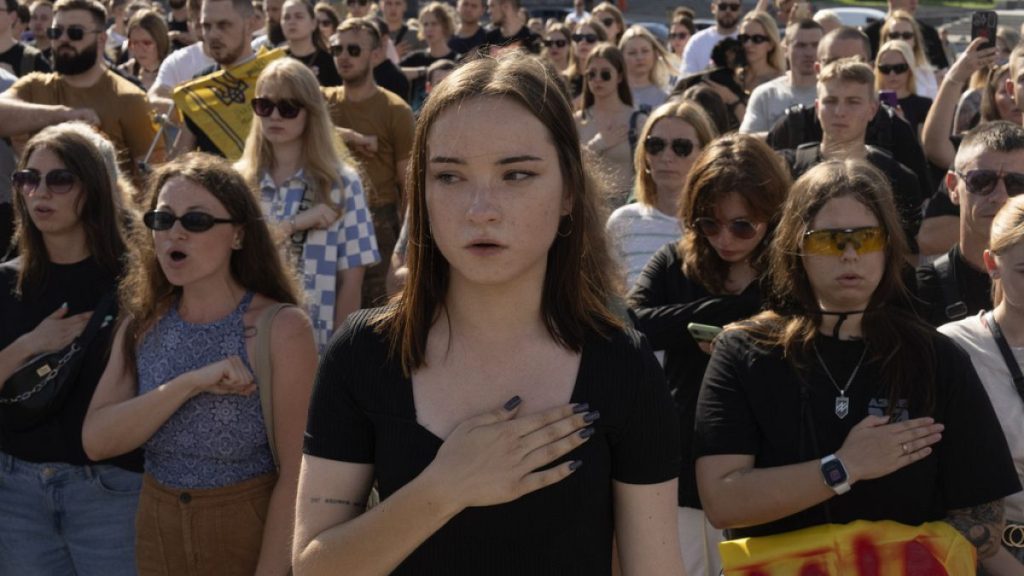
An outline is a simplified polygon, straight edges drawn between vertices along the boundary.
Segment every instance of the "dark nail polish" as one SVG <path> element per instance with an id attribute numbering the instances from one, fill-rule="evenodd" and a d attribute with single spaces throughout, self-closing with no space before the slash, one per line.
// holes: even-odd
<path id="1" fill-rule="evenodd" d="M 584 402 L 584 403 L 575 404 L 573 407 L 573 413 L 578 414 L 583 413 L 589 411 L 589 404 Z"/>
<path id="2" fill-rule="evenodd" d="M 576 470 L 583 464 L 582 460 L 576 460 L 572 462 L 571 462 L 569 466 L 570 471 L 574 471 Z"/>
<path id="3" fill-rule="evenodd" d="M 595 429 L 592 427 L 588 427 L 583 429 L 579 432 L 579 436 L 584 439 L 591 437 L 595 433 Z"/>
<path id="4" fill-rule="evenodd" d="M 521 404 L 522 400 L 517 394 L 507 401 L 504 405 L 504 409 L 507 411 L 512 411 Z"/>
<path id="5" fill-rule="evenodd" d="M 584 421 L 588 423 L 594 422 L 596 420 L 600 418 L 600 412 L 595 410 L 586 414 L 584 417 Z"/>

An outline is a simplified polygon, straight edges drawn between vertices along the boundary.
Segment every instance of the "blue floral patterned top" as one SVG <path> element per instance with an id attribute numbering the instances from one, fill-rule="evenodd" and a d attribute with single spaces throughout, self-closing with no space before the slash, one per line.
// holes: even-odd
<path id="1" fill-rule="evenodd" d="M 258 390 L 248 396 L 202 393 L 188 400 L 164 423 L 145 445 L 145 471 L 162 484 L 176 488 L 212 488 L 226 486 L 272 472 L 275 467 L 266 435 Z M 138 352 L 138 383 L 140 396 L 181 375 L 237 354 L 252 371 L 247 351 L 243 316 L 254 295 L 248 292 L 233 312 L 219 320 L 202 324 L 190 323 L 179 317 L 176 304 L 142 340 Z"/>

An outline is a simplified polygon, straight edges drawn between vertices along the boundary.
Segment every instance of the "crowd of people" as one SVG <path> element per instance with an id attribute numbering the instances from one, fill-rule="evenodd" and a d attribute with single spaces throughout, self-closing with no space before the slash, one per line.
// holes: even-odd
<path id="1" fill-rule="evenodd" d="M 1024 46 L 1017 31 L 1000 27 L 992 47 L 981 37 L 955 55 L 939 32 L 915 17 L 915 0 L 890 0 L 886 17 L 859 30 L 798 0 L 710 0 L 714 24 L 698 30 L 693 9 L 674 10 L 662 40 L 616 3 L 576 1 L 565 19 L 536 19 L 516 0 L 429 1 L 152 0 L 5 0 L 0 23 L 0 172 L 0 274 L 0 574 L 535 574 L 716 575 L 795 566 L 838 575 L 844 562 L 891 561 L 861 547 L 925 545 L 918 574 L 1024 574 L 1024 127 Z M 864 526 L 866 536 L 849 546 L 836 543 L 842 525 Z"/>

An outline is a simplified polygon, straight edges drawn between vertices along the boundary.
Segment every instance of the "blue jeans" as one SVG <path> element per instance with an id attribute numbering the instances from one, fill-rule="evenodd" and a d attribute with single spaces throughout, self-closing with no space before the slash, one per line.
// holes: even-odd
<path id="1" fill-rule="evenodd" d="M 79 466 L 61 463 L 34 463 L 21 460 L 0 451 L 0 575 L 91 576 L 109 576 L 132 575 L 136 574 L 134 548 L 136 509 L 143 475 L 107 465 Z"/>

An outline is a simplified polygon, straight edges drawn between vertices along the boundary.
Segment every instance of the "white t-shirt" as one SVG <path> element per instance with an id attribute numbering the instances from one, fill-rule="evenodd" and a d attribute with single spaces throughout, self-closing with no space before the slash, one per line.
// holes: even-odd
<path id="1" fill-rule="evenodd" d="M 694 34 L 687 43 L 684 50 L 680 72 L 682 76 L 703 71 L 707 68 L 711 62 L 712 49 L 724 38 L 737 38 L 738 31 L 728 35 L 720 35 L 716 26 L 711 26 Z"/>
<path id="2" fill-rule="evenodd" d="M 779 77 L 756 87 L 751 94 L 739 132 L 744 133 L 758 133 L 770 131 L 778 119 L 782 117 L 787 109 L 797 104 L 808 106 L 813 105 L 816 99 L 816 85 L 796 88 L 792 87 L 788 74 Z"/>
<path id="3" fill-rule="evenodd" d="M 992 404 L 1007 441 L 1018 476 L 1024 479 L 1024 404 L 1014 385 L 1008 368 L 995 340 L 982 320 L 980 314 L 940 326 L 939 331 L 951 338 L 967 352 Z M 1024 492 L 1019 492 L 1004 498 L 1006 519 L 1018 522 L 1024 521 Z M 1024 370 L 1024 348 L 1012 348 L 1019 366 Z"/>
<path id="4" fill-rule="evenodd" d="M 173 52 L 162 62 L 151 90 L 164 86 L 172 89 L 178 85 L 191 79 L 201 71 L 214 65 L 215 61 L 204 53 L 202 42 L 197 42 Z"/>
<path id="5" fill-rule="evenodd" d="M 915 83 L 915 93 L 919 96 L 932 99 L 936 98 L 938 90 L 938 84 L 933 70 L 914 67 Z"/>
<path id="6" fill-rule="evenodd" d="M 606 230 L 614 252 L 625 272 L 626 289 L 631 289 L 650 258 L 665 244 L 678 242 L 682 235 L 682 230 L 678 219 L 663 213 L 652 206 L 638 202 L 622 206 L 614 211 L 608 219 Z"/>

